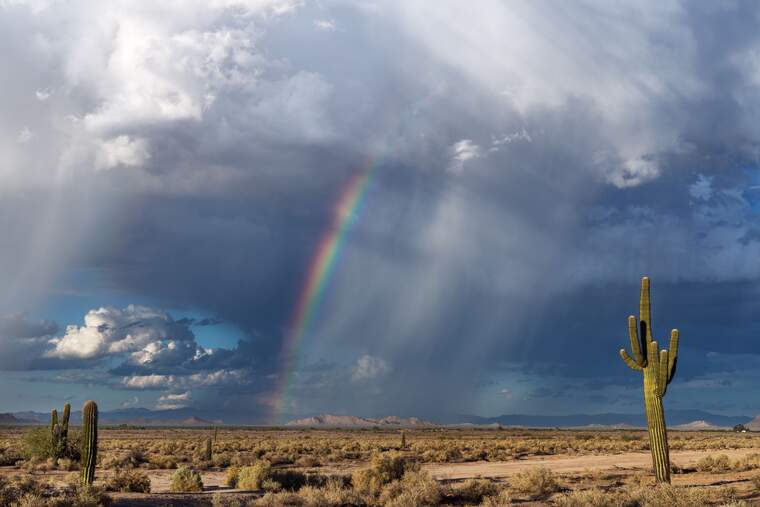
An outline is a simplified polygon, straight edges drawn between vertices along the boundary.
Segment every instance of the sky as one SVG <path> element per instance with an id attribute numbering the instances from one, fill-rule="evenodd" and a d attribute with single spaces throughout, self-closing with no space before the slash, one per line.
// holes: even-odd
<path id="1" fill-rule="evenodd" d="M 753 416 L 760 413 L 760 167 L 760 6 L 755 2 L 480 1 L 364 0 L 186 0 L 180 1 L 0 0 L 0 383 L 0 411 L 40 410 L 95 398 L 102 410 L 182 408 L 258 424 L 323 413 L 440 418 L 458 414 L 556 414 L 642 411 L 641 377 L 626 368 L 616 352 L 628 343 L 626 317 L 637 312 L 640 277 L 651 276 L 654 338 L 664 341 L 672 327 L 681 330 L 678 374 L 668 390 L 665 406 Z"/>

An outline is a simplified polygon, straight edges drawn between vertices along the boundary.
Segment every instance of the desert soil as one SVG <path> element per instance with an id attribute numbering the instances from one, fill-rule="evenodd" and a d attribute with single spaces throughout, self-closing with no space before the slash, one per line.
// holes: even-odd
<path id="1" fill-rule="evenodd" d="M 534 457 L 508 462 L 479 462 L 426 464 L 422 467 L 441 482 L 456 482 L 471 478 L 481 477 L 502 480 L 531 467 L 545 466 L 561 476 L 571 479 L 602 473 L 622 478 L 635 473 L 648 473 L 651 465 L 649 452 L 632 452 L 611 455 L 559 456 Z M 174 470 L 145 470 L 151 480 L 152 494 L 113 494 L 115 500 L 114 507 L 141 506 L 183 506 L 208 505 L 209 495 L 220 492 L 226 495 L 257 496 L 257 493 L 230 489 L 224 485 L 225 471 L 201 471 L 205 492 L 196 494 L 173 494 L 169 492 L 169 479 Z M 717 475 L 700 473 L 677 474 L 672 477 L 675 485 L 719 485 L 732 484 L 745 493 L 745 498 L 754 499 L 749 480 L 751 472 L 738 472 Z M 675 451 L 671 453 L 671 461 L 681 467 L 692 467 L 699 459 L 709 455 L 727 454 L 733 461 L 747 454 L 760 452 L 760 448 L 746 448 L 715 451 Z M 34 474 L 63 481 L 70 472 L 49 471 Z M 339 466 L 335 468 L 325 467 L 319 470 L 323 472 L 349 473 L 358 467 Z M 11 475 L 19 474 L 20 470 L 2 466 L 0 473 Z M 98 474 L 100 479 L 106 478 L 110 471 L 103 471 Z"/>

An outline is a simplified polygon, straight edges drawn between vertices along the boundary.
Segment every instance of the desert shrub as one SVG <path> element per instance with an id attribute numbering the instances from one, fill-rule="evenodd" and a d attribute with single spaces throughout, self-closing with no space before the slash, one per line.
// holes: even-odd
<path id="1" fill-rule="evenodd" d="M 12 466 L 23 459 L 23 455 L 17 451 L 12 449 L 3 449 L 0 453 L 0 466 Z"/>
<path id="2" fill-rule="evenodd" d="M 487 479 L 469 479 L 460 487 L 453 491 L 457 498 L 467 503 L 480 503 L 484 497 L 496 495 L 499 491 L 498 485 Z"/>
<path id="3" fill-rule="evenodd" d="M 699 460 L 696 465 L 696 469 L 701 472 L 722 473 L 731 470 L 731 463 L 729 458 L 726 454 L 722 454 L 715 457 L 709 455 Z"/>
<path id="4" fill-rule="evenodd" d="M 304 506 L 314 507 L 363 506 L 366 504 L 363 498 L 356 492 L 346 486 L 344 481 L 338 478 L 329 478 L 324 486 L 318 487 L 311 485 L 307 485 L 303 487 L 298 491 L 298 495 L 304 502 Z"/>
<path id="5" fill-rule="evenodd" d="M 211 503 L 211 507 L 248 507 L 249 504 L 247 500 L 242 498 L 236 497 L 232 497 L 216 493 L 212 497 Z"/>
<path id="6" fill-rule="evenodd" d="M 65 447 L 58 447 L 53 445 L 50 430 L 47 426 L 38 426 L 29 429 L 23 434 L 21 445 L 21 453 L 25 458 L 52 459 L 64 458 L 76 461 L 80 461 L 80 452 L 81 432 L 70 429 L 68 435 L 67 442 Z"/>
<path id="7" fill-rule="evenodd" d="M 484 497 L 480 503 L 480 507 L 503 507 L 512 505 L 512 498 L 510 493 L 507 489 L 503 489 L 495 495 L 489 496 Z"/>
<path id="8" fill-rule="evenodd" d="M 237 467 L 232 466 L 227 468 L 225 474 L 225 484 L 232 488 L 237 488 L 238 486 L 239 475 L 240 469 Z"/>
<path id="9" fill-rule="evenodd" d="M 128 468 L 135 468 L 148 461 L 142 451 L 137 449 L 130 449 L 125 452 L 107 454 L 101 461 L 101 466 L 106 469 L 115 468 L 119 469 Z"/>
<path id="10" fill-rule="evenodd" d="M 31 428 L 25 432 L 22 438 L 22 453 L 27 458 L 48 458 L 53 456 L 54 452 L 50 430 L 45 425 Z"/>
<path id="11" fill-rule="evenodd" d="M 357 471 L 352 474 L 352 483 L 355 490 L 361 493 L 368 494 L 375 496 L 379 494 L 383 486 L 395 480 L 400 480 L 406 472 L 419 470 L 419 466 L 415 461 L 399 453 L 393 452 L 373 456 L 369 468 L 362 469 Z"/>
<path id="12" fill-rule="evenodd" d="M 733 465 L 733 469 L 737 471 L 745 471 L 760 468 L 760 453 L 751 453 L 744 456 L 735 461 Z"/>
<path id="13" fill-rule="evenodd" d="M 760 474 L 752 477 L 751 480 L 752 483 L 757 490 L 760 490 Z"/>
<path id="14" fill-rule="evenodd" d="M 264 482 L 270 480 L 272 477 L 272 469 L 271 464 L 267 461 L 260 461 L 253 465 L 240 468 L 238 475 L 238 479 L 237 486 L 242 489 L 249 490 L 255 490 L 262 489 Z"/>
<path id="15" fill-rule="evenodd" d="M 639 503 L 628 493 L 623 491 L 605 491 L 595 488 L 591 489 L 574 491 L 563 494 L 553 500 L 556 505 L 560 507 L 638 507 Z"/>
<path id="16" fill-rule="evenodd" d="M 407 471 L 400 480 L 395 480 L 386 485 L 383 489 L 380 495 L 380 504 L 384 506 L 393 507 L 406 507 L 429 506 L 439 505 L 441 498 L 441 490 L 438 482 L 423 471 Z"/>
<path id="17" fill-rule="evenodd" d="M 294 491 L 298 490 L 309 482 L 310 476 L 307 476 L 305 473 L 293 470 L 275 470 L 271 472 L 271 479 L 279 483 L 282 488 L 289 491 Z"/>
<path id="18" fill-rule="evenodd" d="M 708 489 L 696 488 L 678 487 L 666 484 L 660 484 L 652 487 L 640 488 L 633 493 L 633 497 L 641 507 L 691 507 L 711 504 L 713 499 Z"/>
<path id="19" fill-rule="evenodd" d="M 316 458 L 312 456 L 301 456 L 295 460 L 295 465 L 301 467 L 306 468 L 310 468 L 317 467 L 321 465 L 320 461 Z"/>
<path id="20" fill-rule="evenodd" d="M 173 492 L 199 492 L 203 490 L 203 486 L 200 474 L 196 471 L 183 466 L 180 466 L 172 475 L 170 481 L 170 490 Z"/>
<path id="21" fill-rule="evenodd" d="M 83 487 L 79 485 L 78 481 L 60 489 L 47 482 L 40 482 L 31 476 L 9 480 L 4 478 L 0 479 L 0 505 L 11 507 L 107 507 L 111 502 L 111 498 L 98 487 Z"/>
<path id="22" fill-rule="evenodd" d="M 149 478 L 145 473 L 138 470 L 120 469 L 109 477 L 106 483 L 106 488 L 108 491 L 129 492 L 149 493 L 151 488 L 151 482 Z"/>
<path id="23" fill-rule="evenodd" d="M 77 485 L 74 489 L 74 494 L 71 503 L 72 507 L 108 507 L 112 503 L 112 499 L 102 489 L 95 486 L 83 486 Z M 51 506 L 59 507 L 61 503 L 53 503 Z"/>
<path id="24" fill-rule="evenodd" d="M 148 458 L 148 462 L 151 468 L 158 469 L 172 469 L 177 468 L 177 462 L 172 456 L 168 455 L 152 455 Z"/>
<path id="25" fill-rule="evenodd" d="M 517 492 L 531 497 L 538 498 L 547 496 L 559 490 L 559 486 L 552 471 L 543 466 L 531 468 L 515 475 L 510 482 L 511 487 Z"/>

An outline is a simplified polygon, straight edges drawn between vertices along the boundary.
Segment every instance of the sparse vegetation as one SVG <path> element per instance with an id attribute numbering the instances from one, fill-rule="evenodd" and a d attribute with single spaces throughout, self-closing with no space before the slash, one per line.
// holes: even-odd
<path id="1" fill-rule="evenodd" d="M 196 471 L 183 466 L 181 466 L 172 474 L 170 484 L 170 490 L 173 492 L 198 492 L 203 490 L 203 484 L 200 474 Z"/>
<path id="2" fill-rule="evenodd" d="M 149 493 L 151 489 L 151 481 L 145 472 L 132 469 L 121 469 L 113 473 L 108 479 L 105 486 L 108 491 L 127 492 Z"/>
<path id="3" fill-rule="evenodd" d="M 536 467 L 524 471 L 515 475 L 510 482 L 512 489 L 519 494 L 526 495 L 532 498 L 543 498 L 559 490 L 559 485 L 553 472 L 545 467 Z"/>
<path id="4" fill-rule="evenodd" d="M 98 432 L 98 482 L 115 493 L 147 491 L 149 479 L 153 479 L 152 489 L 188 494 L 201 490 L 206 474 L 218 474 L 213 481 L 243 490 L 237 493 L 219 493 L 216 505 L 277 505 L 331 506 L 346 505 L 373 507 L 385 504 L 401 506 L 417 502 L 423 505 L 438 494 L 437 505 L 504 506 L 530 501 L 553 505 L 662 505 L 674 494 L 691 500 L 709 494 L 708 505 L 742 505 L 736 502 L 760 497 L 760 454 L 751 452 L 736 457 L 731 449 L 760 448 L 760 433 L 708 432 L 671 432 L 671 449 L 712 451 L 712 455 L 693 461 L 678 460 L 679 481 L 705 482 L 705 474 L 715 475 L 715 483 L 732 481 L 744 495 L 736 496 L 727 488 L 680 488 L 652 494 L 654 479 L 644 468 L 636 473 L 592 471 L 558 475 L 547 470 L 525 467 L 520 473 L 495 481 L 484 477 L 438 484 L 425 469 L 428 463 L 454 463 L 476 461 L 520 462 L 538 456 L 576 456 L 648 451 L 645 431 L 592 431 L 504 429 L 498 430 L 423 429 L 407 430 L 407 449 L 399 450 L 399 430 L 273 430 L 220 428 L 213 450 L 213 464 L 204 459 L 208 429 L 174 429 L 104 428 Z M 42 430 L 11 428 L 0 434 L 0 456 L 7 456 L 7 465 L 21 475 L 31 472 L 42 475 L 80 468 L 77 460 L 66 458 L 55 460 L 42 452 L 34 456 L 27 450 L 46 447 L 42 434 L 51 435 L 48 424 Z M 42 480 L 28 496 L 45 503 L 55 489 Z M 156 482 L 152 470 L 178 468 L 174 475 L 182 479 Z M 68 441 L 78 441 L 76 429 L 70 427 Z M 200 470 L 194 465 L 200 461 L 207 465 Z M 246 485 L 238 485 L 241 475 Z"/>

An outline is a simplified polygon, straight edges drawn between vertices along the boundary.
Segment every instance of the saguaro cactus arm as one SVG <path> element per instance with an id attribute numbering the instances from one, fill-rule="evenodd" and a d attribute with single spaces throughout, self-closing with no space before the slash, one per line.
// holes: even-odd
<path id="1" fill-rule="evenodd" d="M 670 346 L 668 368 L 668 377 L 667 381 L 669 384 L 672 380 L 676 372 L 677 359 L 679 340 L 679 331 L 676 329 L 672 329 L 671 332 Z"/>

